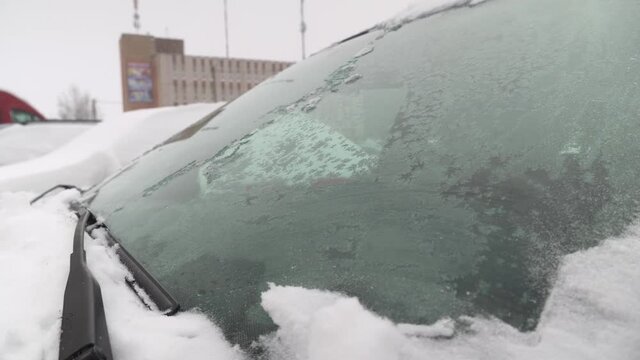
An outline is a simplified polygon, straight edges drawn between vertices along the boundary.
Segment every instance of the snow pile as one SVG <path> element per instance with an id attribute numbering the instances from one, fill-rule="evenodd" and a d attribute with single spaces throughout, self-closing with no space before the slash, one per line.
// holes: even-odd
<path id="1" fill-rule="evenodd" d="M 42 191 L 52 186 L 63 183 L 84 187 L 90 186 L 102 180 L 146 151 L 204 117 L 222 105 L 222 103 L 215 104 L 196 104 L 178 107 L 161 108 L 128 112 L 116 118 L 109 119 L 95 126 L 80 136 L 54 151 L 44 156 L 31 160 L 6 166 L 0 168 L 0 191 Z"/>
<path id="2" fill-rule="evenodd" d="M 637 359 L 640 339 L 640 226 L 636 225 L 623 237 L 608 240 L 598 247 L 566 257 L 538 328 L 534 333 L 522 333 L 496 319 L 463 317 L 458 319 L 444 319 L 432 325 L 396 324 L 365 309 L 357 299 L 326 291 L 270 284 L 270 288 L 262 294 L 262 306 L 280 327 L 276 332 L 262 337 L 259 342 L 270 360 L 351 360 L 516 359 L 520 360 Z M 28 203 L 33 195 L 26 193 L 0 193 L 0 281 L 3 291 L 0 297 L 0 358 L 4 360 L 57 360 L 61 310 L 73 233 L 78 218 L 67 210 L 68 203 L 79 196 L 72 189 L 48 198 L 33 206 Z M 98 230 L 93 232 L 94 239 L 87 236 L 85 245 L 89 267 L 101 286 L 114 355 L 117 360 L 200 358 L 223 360 L 240 360 L 250 357 L 225 340 L 220 329 L 202 314 L 190 310 L 171 317 L 146 309 L 125 283 L 126 270 L 119 262 L 113 250 L 107 247 Z"/>
<path id="3" fill-rule="evenodd" d="M 74 138 L 96 125 L 92 123 L 62 123 L 58 124 L 54 123 L 41 122 L 27 125 L 10 125 L 0 129 L 0 166 L 6 165 L 38 157 L 48 153 L 57 148 L 70 141 Z"/>
<path id="4" fill-rule="evenodd" d="M 57 360 L 63 297 L 69 265 L 69 257 L 77 217 L 67 210 L 67 203 L 79 195 L 74 191 L 66 191 L 33 206 L 28 205 L 33 194 L 21 193 L 0 193 L 0 282 L 3 290 L 0 299 L 0 360 Z M 183 358 L 186 354 L 195 359 L 216 359 L 233 360 L 242 358 L 241 352 L 226 343 L 220 330 L 203 315 L 193 312 L 188 312 L 169 317 L 146 309 L 124 282 L 127 271 L 119 262 L 113 250 L 106 247 L 104 242 L 85 236 L 85 246 L 89 267 L 101 286 L 114 357 L 119 360 L 160 359 L 172 360 Z"/>
<path id="5" fill-rule="evenodd" d="M 262 305 L 280 328 L 276 334 L 263 337 L 262 342 L 268 346 L 272 358 L 294 360 L 362 359 L 372 360 L 483 359 L 491 360 L 508 359 L 530 360 L 551 359 L 565 360 L 592 359 L 630 360 L 638 358 L 640 338 L 640 226 L 635 225 L 624 238 L 606 240 L 601 246 L 567 256 L 537 330 L 531 333 L 522 333 L 497 319 L 464 317 L 454 320 L 444 319 L 431 326 L 406 324 L 397 325 L 366 310 L 356 299 L 329 292 L 291 287 L 273 286 L 262 297 Z"/>

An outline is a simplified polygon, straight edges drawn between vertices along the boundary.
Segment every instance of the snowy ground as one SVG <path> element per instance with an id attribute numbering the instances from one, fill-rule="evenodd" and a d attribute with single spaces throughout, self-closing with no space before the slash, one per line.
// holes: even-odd
<path id="1" fill-rule="evenodd" d="M 468 318 L 444 319 L 433 325 L 396 324 L 365 309 L 356 299 L 320 290 L 274 285 L 262 295 L 262 305 L 280 328 L 276 333 L 264 337 L 262 341 L 269 349 L 270 359 L 295 360 L 365 359 L 369 360 L 486 359 L 560 359 L 637 359 L 640 348 L 640 226 L 633 226 L 624 237 L 607 240 L 598 247 L 566 257 L 537 331 L 524 334 L 495 319 Z M 57 359 L 62 300 L 68 271 L 68 260 L 76 217 L 67 208 L 69 201 L 78 197 L 77 191 L 69 190 L 30 206 L 31 193 L 0 193 L 0 283 L 4 285 L 0 303 L 0 360 L 22 360 Z M 88 264 L 101 286 L 114 355 L 119 360 L 195 358 L 200 359 L 236 360 L 248 357 L 238 347 L 226 342 L 214 321 L 192 309 L 169 318 L 145 308 L 123 282 L 127 273 L 112 249 L 107 248 L 98 231 L 86 240 Z"/>

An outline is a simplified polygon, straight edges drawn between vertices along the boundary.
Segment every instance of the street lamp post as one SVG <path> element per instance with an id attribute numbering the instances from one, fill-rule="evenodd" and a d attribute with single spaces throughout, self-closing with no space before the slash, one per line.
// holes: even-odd
<path id="1" fill-rule="evenodd" d="M 226 57 L 229 58 L 229 42 L 228 23 L 228 13 L 227 0 L 224 0 L 224 13 L 225 33 L 225 41 Z"/>
<path id="2" fill-rule="evenodd" d="M 306 24 L 304 20 L 304 0 L 300 0 L 301 21 L 300 27 L 301 37 L 302 58 L 303 59 L 307 58 L 306 57 L 306 47 L 305 40 L 306 28 Z"/>

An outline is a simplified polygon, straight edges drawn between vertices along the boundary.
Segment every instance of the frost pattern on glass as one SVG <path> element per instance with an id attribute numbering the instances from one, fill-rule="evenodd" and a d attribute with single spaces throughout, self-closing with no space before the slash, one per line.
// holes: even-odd
<path id="1" fill-rule="evenodd" d="M 122 188 L 132 187 L 136 196 L 106 212 L 107 222 L 187 306 L 196 306 L 215 318 L 232 342 L 248 347 L 261 336 L 278 330 L 259 302 L 267 283 L 326 290 L 358 298 L 361 306 L 397 323 L 430 324 L 444 317 L 487 316 L 500 320 L 499 330 L 517 337 L 545 325 L 539 322 L 565 255 L 597 246 L 603 239 L 620 234 L 635 218 L 640 208 L 640 123 L 638 119 L 640 85 L 640 28 L 637 24 L 640 3 L 629 1 L 587 0 L 489 1 L 470 10 L 466 6 L 428 18 L 339 44 L 288 70 L 273 82 L 229 105 L 216 131 L 200 131 L 188 141 L 173 144 L 113 181 Z M 466 341 L 468 333 L 457 322 L 451 342 Z M 277 85 L 282 94 L 261 90 Z M 449 332 L 429 344 L 444 340 Z"/>
<path id="2" fill-rule="evenodd" d="M 291 113 L 283 116 L 266 127 L 229 146 L 221 153 L 204 164 L 199 171 L 200 183 L 204 193 L 217 191 L 255 184 L 281 183 L 287 186 L 302 185 L 310 185 L 324 180 L 339 179 L 349 179 L 356 175 L 368 173 L 375 164 L 376 156 L 368 153 L 361 147 L 330 127 L 303 114 Z"/>

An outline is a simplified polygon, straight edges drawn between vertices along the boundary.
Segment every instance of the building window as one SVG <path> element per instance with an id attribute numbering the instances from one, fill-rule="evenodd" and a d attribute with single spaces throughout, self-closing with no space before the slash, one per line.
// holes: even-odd
<path id="1" fill-rule="evenodd" d="M 184 73 L 185 69 L 185 60 L 184 56 L 181 56 L 180 58 L 181 60 L 182 70 Z"/>
<path id="2" fill-rule="evenodd" d="M 187 85 L 185 80 L 183 80 L 182 83 L 183 92 L 182 93 L 183 99 L 186 103 L 187 95 Z"/>
<path id="3" fill-rule="evenodd" d="M 211 81 L 213 82 L 210 82 L 211 93 L 211 97 L 213 101 L 217 101 L 216 90 L 215 86 L 215 82 Z"/>
<path id="4" fill-rule="evenodd" d="M 197 81 L 194 81 L 193 88 L 194 86 L 194 100 L 197 100 L 198 98 L 198 85 Z"/>
<path id="5" fill-rule="evenodd" d="M 241 92 L 241 83 L 237 83 L 236 86 L 236 96 L 240 96 Z"/>
<path id="6" fill-rule="evenodd" d="M 276 68 L 276 64 L 274 62 L 272 65 L 272 73 L 276 74 L 275 73 L 277 72 Z"/>
<path id="7" fill-rule="evenodd" d="M 266 74 L 266 65 L 263 61 L 262 66 L 262 74 Z"/>
<path id="8" fill-rule="evenodd" d="M 179 93 L 178 95 L 179 90 L 178 86 L 178 82 L 177 80 L 173 80 L 174 99 L 176 101 L 178 101 Z"/>
<path id="9" fill-rule="evenodd" d="M 221 94 L 222 100 L 226 100 L 226 89 L 225 82 L 221 82 Z"/>

